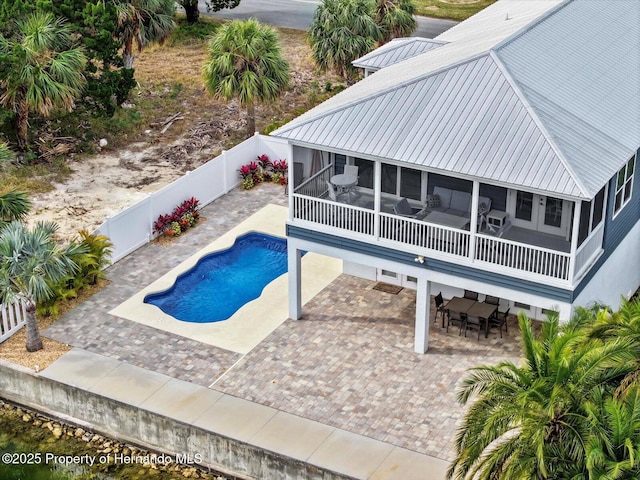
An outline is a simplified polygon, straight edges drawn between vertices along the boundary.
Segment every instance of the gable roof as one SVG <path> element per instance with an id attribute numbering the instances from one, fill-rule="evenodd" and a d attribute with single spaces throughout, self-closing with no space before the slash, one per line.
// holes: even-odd
<path id="1" fill-rule="evenodd" d="M 633 0 L 567 0 L 561 4 L 556 0 L 499 0 L 495 4 L 436 38 L 450 43 L 379 71 L 277 130 L 274 134 L 300 144 L 308 144 L 424 166 L 437 171 L 461 174 L 511 185 L 539 190 L 553 195 L 591 199 L 640 146 L 640 3 Z"/>
<path id="2" fill-rule="evenodd" d="M 409 58 L 411 58 L 444 45 L 446 42 L 419 37 L 406 37 L 393 40 L 352 62 L 354 66 L 368 70 L 372 70 L 376 71 L 394 64 Z"/>

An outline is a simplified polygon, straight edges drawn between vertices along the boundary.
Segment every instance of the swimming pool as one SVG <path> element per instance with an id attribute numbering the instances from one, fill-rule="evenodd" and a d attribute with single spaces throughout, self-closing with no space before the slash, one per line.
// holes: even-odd
<path id="1" fill-rule="evenodd" d="M 223 321 L 229 318 L 243 305 L 259 297 L 266 285 L 287 271 L 287 247 L 285 239 L 255 232 L 251 232 L 237 238 L 233 246 L 227 249 L 209 254 L 200 259 L 195 266 L 178 277 L 172 287 L 164 291 L 150 294 L 144 297 L 144 302 L 158 307 L 165 313 L 179 320 L 197 323 L 207 323 Z"/>

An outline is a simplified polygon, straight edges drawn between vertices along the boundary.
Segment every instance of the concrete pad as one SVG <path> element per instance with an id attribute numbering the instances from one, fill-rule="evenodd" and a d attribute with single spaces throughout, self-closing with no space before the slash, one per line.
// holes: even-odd
<path id="1" fill-rule="evenodd" d="M 280 411 L 250 439 L 250 443 L 259 447 L 302 461 L 307 460 L 326 439 L 334 432 L 335 428 L 321 423 Z"/>
<path id="2" fill-rule="evenodd" d="M 446 480 L 446 473 L 449 463 L 443 460 L 433 457 L 408 450 L 403 448 L 395 447 L 370 478 L 373 480 Z"/>
<path id="3" fill-rule="evenodd" d="M 335 472 L 358 478 L 367 479 L 375 472 L 381 463 L 393 450 L 394 446 L 377 440 L 341 430 L 335 430 L 308 460 L 309 463 L 323 467 Z"/>
<path id="4" fill-rule="evenodd" d="M 41 372 L 40 376 L 83 389 L 89 389 L 108 374 L 118 367 L 121 363 L 120 361 L 84 350 L 78 348 L 74 348 L 55 361 Z"/>
<path id="5" fill-rule="evenodd" d="M 247 442 L 278 412 L 275 409 L 232 396 L 228 395 L 224 395 L 191 424 L 228 437 Z"/>
<path id="6" fill-rule="evenodd" d="M 191 423 L 223 396 L 222 393 L 197 385 L 176 379 L 171 379 L 140 404 L 140 408 L 177 420 L 187 423 Z"/>
<path id="7" fill-rule="evenodd" d="M 90 391 L 134 406 L 138 406 L 155 392 L 163 385 L 167 383 L 171 377 L 125 363 L 121 363 L 117 368 L 113 370 L 89 389 Z"/>
<path id="8" fill-rule="evenodd" d="M 276 205 L 268 205 L 189 258 L 135 295 L 109 312 L 110 314 L 237 353 L 246 354 L 288 318 L 288 275 L 284 274 L 267 285 L 259 298 L 246 304 L 227 320 L 211 323 L 193 323 L 177 320 L 153 305 L 144 303 L 145 296 L 151 293 L 164 291 L 172 286 L 178 276 L 193 267 L 199 259 L 210 253 L 226 249 L 233 245 L 237 237 L 253 231 L 285 238 L 285 224 L 288 217 L 288 208 Z M 302 300 L 305 304 L 342 273 L 342 260 L 311 253 L 303 256 L 302 277 Z"/>

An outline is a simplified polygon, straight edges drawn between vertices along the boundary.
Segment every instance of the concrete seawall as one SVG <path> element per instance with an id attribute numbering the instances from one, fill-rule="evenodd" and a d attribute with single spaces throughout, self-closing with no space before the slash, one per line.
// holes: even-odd
<path id="1" fill-rule="evenodd" d="M 0 397 L 12 402 L 20 404 L 70 423 L 84 427 L 101 434 L 163 453 L 186 455 L 202 455 L 201 465 L 212 468 L 222 473 L 239 478 L 256 479 L 316 479 L 331 480 L 354 478 L 343 475 L 230 438 L 169 417 L 33 373 L 31 370 L 0 360 Z"/>

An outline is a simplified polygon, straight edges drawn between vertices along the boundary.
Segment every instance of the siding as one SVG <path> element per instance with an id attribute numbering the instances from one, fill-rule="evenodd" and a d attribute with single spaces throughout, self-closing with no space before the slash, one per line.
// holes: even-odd
<path id="1" fill-rule="evenodd" d="M 543 296 L 550 299 L 562 302 L 570 302 L 572 298 L 572 291 L 528 281 L 513 277 L 493 273 L 430 258 L 426 258 L 423 267 L 429 270 L 456 276 L 531 294 Z M 315 231 L 287 224 L 287 236 L 296 238 L 349 251 L 409 265 L 416 266 L 415 255 L 384 247 Z"/>
<path id="2" fill-rule="evenodd" d="M 637 154 L 633 185 L 632 196 L 627 205 L 623 207 L 614 220 L 613 215 L 613 211 L 615 195 L 616 179 L 616 175 L 610 180 L 608 193 L 603 244 L 604 253 L 593 268 L 589 272 L 576 288 L 574 292 L 573 298 L 576 298 L 594 276 L 599 269 L 637 223 L 640 219 L 640 169 L 637 165 L 638 157 L 640 154 L 640 148 Z M 630 266 L 630 268 L 640 268 L 640 266 Z"/>

